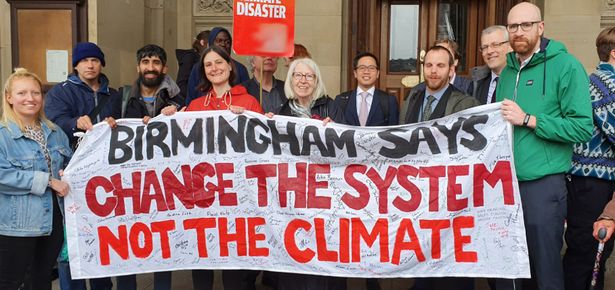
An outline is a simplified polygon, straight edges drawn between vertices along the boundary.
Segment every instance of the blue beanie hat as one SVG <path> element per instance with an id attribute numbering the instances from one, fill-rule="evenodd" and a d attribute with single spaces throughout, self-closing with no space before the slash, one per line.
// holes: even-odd
<path id="1" fill-rule="evenodd" d="M 208 42 L 209 46 L 215 45 L 214 44 L 215 39 L 220 32 L 226 32 L 229 37 L 229 39 L 231 42 L 232 44 L 232 38 L 230 33 L 226 28 L 220 27 L 214 27 L 211 31 L 210 35 L 209 33 Z"/>
<path id="2" fill-rule="evenodd" d="M 96 44 L 89 42 L 81 42 L 76 45 L 73 49 L 72 60 L 73 67 L 77 66 L 80 61 L 85 58 L 92 57 L 97 58 L 101 63 L 104 68 L 105 62 L 104 54 L 100 48 Z"/>

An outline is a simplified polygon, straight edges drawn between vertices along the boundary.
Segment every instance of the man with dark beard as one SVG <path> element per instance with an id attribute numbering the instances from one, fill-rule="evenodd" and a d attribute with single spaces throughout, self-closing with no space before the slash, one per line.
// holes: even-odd
<path id="1" fill-rule="evenodd" d="M 586 142 L 591 138 L 593 127 L 588 77 L 583 67 L 577 59 L 568 52 L 562 43 L 543 37 L 544 27 L 539 7 L 527 2 L 523 2 L 514 6 L 509 12 L 507 20 L 507 28 L 513 52 L 507 54 L 507 64 L 500 76 L 496 95 L 497 101 L 503 101 L 501 109 L 503 117 L 513 125 L 514 162 L 518 179 L 526 233 L 532 280 L 539 290 L 565 290 L 562 264 L 560 252 L 563 245 L 564 224 L 567 212 L 567 194 L 565 174 L 570 168 L 574 143 Z M 497 289 L 522 289 L 509 280 L 498 280 Z"/>
<path id="2" fill-rule="evenodd" d="M 125 86 L 119 90 L 123 97 L 123 118 L 143 118 L 143 122 L 147 124 L 150 118 L 154 117 L 162 113 L 166 115 L 170 115 L 178 111 L 184 102 L 184 100 L 176 83 L 166 73 L 168 69 L 166 65 L 167 58 L 165 50 L 158 45 L 148 44 L 137 51 L 136 57 L 137 61 L 137 70 L 139 77 L 133 86 Z M 171 290 L 171 272 L 156 272 L 154 275 L 154 290 Z M 122 285 L 121 289 L 136 289 L 136 275 L 118 276 L 118 285 Z"/>
<path id="3" fill-rule="evenodd" d="M 166 73 L 168 69 L 166 65 L 167 57 L 164 49 L 156 45 L 150 44 L 145 46 L 137 51 L 137 70 L 139 77 L 133 86 L 125 86 L 120 90 L 124 98 L 125 103 L 123 113 L 123 117 L 128 118 L 143 118 L 145 124 L 151 118 L 163 113 L 169 115 L 174 113 L 181 108 L 184 103 L 184 97 L 180 94 L 180 89 L 174 81 Z"/>

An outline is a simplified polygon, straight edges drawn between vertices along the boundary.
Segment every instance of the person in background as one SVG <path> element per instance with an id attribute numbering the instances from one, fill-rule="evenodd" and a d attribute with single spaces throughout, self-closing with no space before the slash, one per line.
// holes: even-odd
<path id="1" fill-rule="evenodd" d="M 208 43 L 209 47 L 216 46 L 222 48 L 230 57 L 232 48 L 232 40 L 230 32 L 226 29 L 222 27 L 216 27 L 212 29 L 208 39 Z M 200 82 L 203 78 L 203 70 L 202 63 L 199 62 L 193 66 L 188 82 L 188 92 L 186 98 L 186 106 L 194 99 L 201 96 L 198 91 L 197 88 Z M 241 84 L 241 83 L 250 79 L 247 68 L 239 62 L 231 58 L 237 77 L 231 85 Z"/>
<path id="2" fill-rule="evenodd" d="M 0 122 L 0 290 L 17 290 L 23 282 L 31 289 L 50 290 L 52 269 L 55 263 L 63 243 L 62 199 L 69 191 L 68 184 L 60 180 L 60 171 L 67 165 L 72 153 L 67 137 L 61 129 L 46 118 L 43 108 L 44 104 L 41 80 L 35 75 L 22 68 L 18 68 L 6 81 L 2 103 L 2 116 Z M 26 272 L 29 272 L 29 280 L 25 281 Z"/>
<path id="3" fill-rule="evenodd" d="M 249 94 L 260 100 L 260 104 L 265 112 L 272 112 L 276 113 L 279 109 L 286 101 L 287 99 L 284 94 L 284 82 L 275 78 L 274 73 L 276 72 L 278 64 L 278 57 L 271 57 L 251 56 L 249 59 L 249 66 L 251 69 L 253 77 L 249 80 L 242 83 L 242 84 L 247 90 Z M 262 72 L 262 80 L 261 77 L 261 70 Z"/>
<path id="4" fill-rule="evenodd" d="M 499 75 L 506 65 L 506 54 L 512 50 L 509 43 L 508 34 L 505 26 L 498 25 L 491 26 L 483 30 L 481 34 L 481 44 L 479 48 L 482 54 L 483 59 L 486 65 L 472 68 L 471 72 L 473 84 L 473 91 L 472 95 L 483 104 L 487 104 L 495 102 L 495 96 L 497 83 L 499 79 Z"/>
<path id="5" fill-rule="evenodd" d="M 594 123 L 592 137 L 589 142 L 575 144 L 573 148 L 572 163 L 567 182 L 568 196 L 567 225 L 565 235 L 567 248 L 563 259 L 565 283 L 566 290 L 585 290 L 590 288 L 595 257 L 595 250 L 598 246 L 598 241 L 593 239 L 592 234 L 595 229 L 595 224 L 605 224 L 605 228 L 613 230 L 608 221 L 612 222 L 615 215 L 608 207 L 606 212 L 602 212 L 611 200 L 615 189 L 615 27 L 609 27 L 600 32 L 596 40 L 596 47 L 600 62 L 595 71 L 590 76 L 590 85 L 589 89 L 593 113 L 593 119 Z M 614 242 L 608 239 L 605 245 L 597 282 L 594 289 L 600 290 L 604 289 L 604 270 L 605 262 L 613 250 Z"/>
<path id="6" fill-rule="evenodd" d="M 193 66 L 199 61 L 201 52 L 208 47 L 208 38 L 210 34 L 210 30 L 204 30 L 199 33 L 195 38 L 192 45 L 192 49 L 176 49 L 175 51 L 178 62 L 178 70 L 176 80 L 176 82 L 180 89 L 182 96 L 187 96 L 188 79 Z"/>
<path id="7" fill-rule="evenodd" d="M 309 52 L 306 47 L 301 44 L 294 43 L 294 52 L 292 57 L 285 57 L 284 59 L 286 68 L 287 67 L 289 67 L 291 62 L 295 59 L 306 58 L 312 58 L 311 54 Z"/>

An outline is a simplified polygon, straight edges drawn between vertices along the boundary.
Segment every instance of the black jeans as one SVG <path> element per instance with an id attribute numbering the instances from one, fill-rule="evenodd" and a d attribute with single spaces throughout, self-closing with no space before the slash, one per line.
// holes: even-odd
<path id="1" fill-rule="evenodd" d="M 567 249 L 564 258 L 565 290 L 589 290 L 598 243 L 592 235 L 593 231 L 593 224 L 603 211 L 605 206 L 611 199 L 615 190 L 615 182 L 591 177 L 571 176 L 567 183 L 568 193 L 568 205 L 567 228 L 565 235 Z M 604 289 L 604 270 L 605 262 L 612 252 L 615 239 L 611 238 L 605 245 L 596 286 L 594 289 L 599 290 Z"/>
<path id="2" fill-rule="evenodd" d="M 56 199 L 54 195 L 53 200 L 53 212 L 52 231 L 50 236 L 30 237 L 13 237 L 0 235 L 0 289 L 5 290 L 17 290 L 23 282 L 26 282 L 32 289 L 51 290 L 51 276 L 52 270 L 62 246 L 64 234 L 62 216 Z M 29 281 L 24 281 L 25 277 L 27 270 L 30 274 Z"/>

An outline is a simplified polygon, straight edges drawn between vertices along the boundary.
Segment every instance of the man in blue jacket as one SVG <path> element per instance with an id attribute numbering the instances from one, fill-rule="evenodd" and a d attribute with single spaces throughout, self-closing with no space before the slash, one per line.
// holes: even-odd
<path id="1" fill-rule="evenodd" d="M 45 101 L 45 113 L 50 120 L 59 125 L 69 138 L 72 147 L 74 148 L 78 139 L 72 135 L 76 132 L 90 130 L 93 125 L 110 117 L 117 119 L 121 118 L 121 98 L 114 89 L 110 88 L 108 78 L 100 72 L 105 65 L 104 54 L 96 44 L 88 42 L 83 42 L 76 45 L 73 50 L 72 61 L 74 73 L 68 76 L 67 80 L 54 86 L 47 94 Z"/>
<path id="2" fill-rule="evenodd" d="M 74 73 L 70 75 L 67 80 L 54 86 L 46 95 L 45 104 L 45 113 L 51 121 L 59 125 L 69 138 L 72 147 L 76 148 L 77 138 L 72 135 L 76 132 L 90 130 L 93 125 L 110 117 L 117 119 L 121 116 L 121 98 L 116 91 L 108 87 L 108 78 L 100 72 L 105 65 L 104 54 L 96 44 L 88 42 L 83 42 L 76 45 L 73 50 L 72 61 Z M 66 241 L 58 264 L 61 289 L 85 289 L 85 280 L 72 280 L 70 274 L 66 251 Z M 90 290 L 111 290 L 113 285 L 110 278 L 90 279 Z"/>

